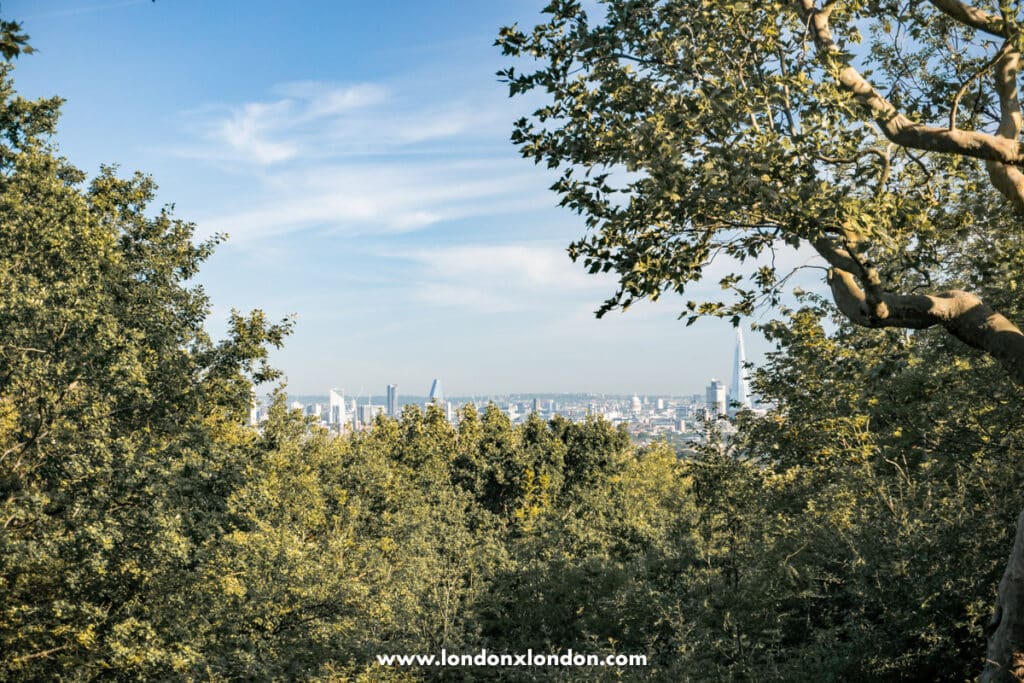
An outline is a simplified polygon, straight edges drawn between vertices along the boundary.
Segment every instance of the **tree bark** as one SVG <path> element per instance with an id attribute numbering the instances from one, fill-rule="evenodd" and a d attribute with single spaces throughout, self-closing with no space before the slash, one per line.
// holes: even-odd
<path id="1" fill-rule="evenodd" d="M 951 290 L 931 295 L 906 295 L 884 291 L 876 271 L 830 239 L 822 239 L 815 241 L 814 247 L 831 265 L 828 278 L 834 301 L 841 312 L 856 325 L 872 328 L 893 327 L 909 329 L 922 329 L 939 326 L 964 343 L 985 352 L 1001 363 L 1018 384 L 1024 385 L 1024 333 L 1008 319 L 984 303 L 977 295 L 961 290 Z"/>
<path id="2" fill-rule="evenodd" d="M 994 36 L 1006 38 L 1008 34 L 1007 28 L 1000 19 L 985 11 L 962 3 L 957 0 L 931 0 L 931 4 L 959 22 Z"/>
<path id="3" fill-rule="evenodd" d="M 1020 142 L 1020 106 L 1017 99 L 1016 78 L 1020 54 L 1010 47 L 1008 24 L 958 2 L 937 0 L 932 3 L 954 18 L 972 17 L 971 25 L 988 21 L 992 32 L 1007 36 L 1006 53 L 1000 61 L 995 86 L 1001 105 L 1001 119 L 999 130 L 994 134 L 954 128 L 946 128 L 915 122 L 903 114 L 849 63 L 835 42 L 829 26 L 830 15 L 835 6 L 831 1 L 823 9 L 818 7 L 816 0 L 796 0 L 796 8 L 815 44 L 819 60 L 836 74 L 837 81 L 874 120 L 881 132 L 893 143 L 906 148 L 977 158 L 986 162 L 994 185 L 1019 211 L 1024 212 L 1024 176 L 1017 167 L 1024 165 L 1024 143 Z"/>
<path id="4" fill-rule="evenodd" d="M 1015 683 L 1024 680 L 1024 588 L 1024 511 L 1017 520 L 1015 539 L 1005 571 L 999 585 L 994 615 L 986 630 L 988 641 L 985 666 L 980 679 L 980 683 Z"/>

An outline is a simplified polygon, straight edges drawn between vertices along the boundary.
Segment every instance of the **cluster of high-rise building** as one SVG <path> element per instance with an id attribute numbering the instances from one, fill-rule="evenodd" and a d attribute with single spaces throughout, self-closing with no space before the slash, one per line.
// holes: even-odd
<path id="1" fill-rule="evenodd" d="M 357 431 L 370 427 L 379 414 L 395 418 L 399 417 L 401 409 L 397 384 L 389 384 L 385 386 L 384 405 L 373 403 L 373 397 L 368 397 L 362 404 L 359 397 L 346 399 L 343 391 L 333 388 L 328 391 L 326 404 L 319 401 L 308 402 L 292 401 L 289 405 L 290 409 L 301 411 L 319 424 L 336 432 Z M 453 418 L 453 405 L 444 399 L 441 381 L 434 378 L 425 404 L 434 404 L 444 410 L 449 420 Z M 268 416 L 268 406 L 260 405 L 255 401 L 250 417 L 251 424 L 255 425 L 265 420 Z"/>
<path id="2" fill-rule="evenodd" d="M 703 395 L 645 397 L 635 394 L 630 397 L 599 394 L 551 394 L 490 396 L 482 400 L 476 398 L 446 399 L 440 379 L 434 379 L 425 398 L 413 398 L 400 403 L 397 384 L 387 384 L 378 404 L 373 396 L 347 398 L 342 390 L 330 389 L 325 403 L 318 399 L 292 402 L 290 408 L 302 411 L 319 424 L 337 433 L 357 431 L 371 427 L 378 415 L 398 418 L 405 403 L 439 406 L 449 421 L 455 421 L 456 411 L 468 402 L 481 407 L 491 402 L 504 411 L 513 423 L 523 422 L 532 414 L 548 419 L 558 415 L 570 420 L 582 420 L 598 416 L 616 425 L 623 424 L 639 441 L 669 437 L 679 440 L 701 440 L 709 420 L 725 420 L 743 409 L 751 409 L 752 405 L 742 332 L 737 329 L 730 387 L 715 379 L 711 380 Z M 266 418 L 266 407 L 256 406 L 251 421 L 256 424 Z M 726 421 L 719 426 L 727 431 L 731 428 Z"/>
<path id="3" fill-rule="evenodd" d="M 732 372 L 732 381 L 728 390 L 718 379 L 711 379 L 705 394 L 705 406 L 709 417 L 718 417 L 731 416 L 741 409 L 752 409 L 752 404 L 750 395 L 748 371 L 741 328 L 736 328 L 736 342 Z"/>

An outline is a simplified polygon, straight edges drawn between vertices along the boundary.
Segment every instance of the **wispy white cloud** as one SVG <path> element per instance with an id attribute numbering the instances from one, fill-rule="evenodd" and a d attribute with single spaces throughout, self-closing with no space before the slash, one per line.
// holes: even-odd
<path id="1" fill-rule="evenodd" d="M 354 165 L 317 165 L 265 175 L 261 178 L 262 190 L 251 207 L 204 217 L 199 223 L 207 232 L 228 232 L 234 241 L 244 241 L 311 229 L 333 234 L 398 233 L 420 229 L 442 221 L 490 215 L 501 212 L 525 211 L 549 200 L 529 171 L 509 162 L 448 162 L 436 160 L 405 163 L 386 161 Z"/>
<path id="2" fill-rule="evenodd" d="M 249 103 L 233 111 L 229 117 L 219 122 L 215 129 L 215 134 L 233 153 L 261 164 L 270 164 L 294 157 L 298 151 L 295 145 L 272 140 L 277 121 L 286 118 L 292 108 L 289 101 L 284 100 L 272 103 Z"/>
<path id="3" fill-rule="evenodd" d="M 272 98 L 227 106 L 211 107 L 191 113 L 188 117 L 192 126 L 201 135 L 201 140 L 177 152 L 184 156 L 231 164 L 269 166 L 286 162 L 312 163 L 324 159 L 405 152 L 405 147 L 440 141 L 452 142 L 457 137 L 460 145 L 479 139 L 488 132 L 503 131 L 509 126 L 507 114 L 485 105 L 475 96 L 436 97 L 436 93 L 420 92 L 415 88 L 366 83 L 342 85 L 312 81 L 297 81 L 277 85 L 272 90 Z"/>
<path id="4" fill-rule="evenodd" d="M 578 266 L 574 268 L 563 246 L 551 245 L 512 244 L 508 245 L 464 245 L 449 247 L 429 248 L 405 252 L 405 256 L 416 260 L 427 266 L 434 273 L 448 277 L 464 279 L 486 279 L 515 287 L 574 289 L 592 289 L 597 279 L 587 276 Z"/>
<path id="5" fill-rule="evenodd" d="M 340 115 L 351 111 L 381 104 L 387 101 L 389 94 L 387 89 L 377 84 L 364 83 L 347 86 L 331 85 L 316 81 L 296 81 L 277 85 L 273 89 L 274 94 L 279 95 L 296 104 L 304 104 L 304 111 L 298 122 L 314 120 Z"/>
<path id="6" fill-rule="evenodd" d="M 418 283 L 413 294 L 417 300 L 431 305 L 462 308 L 484 312 L 533 311 L 558 310 L 558 318 L 551 320 L 552 330 L 588 324 L 598 306 L 618 288 L 615 274 L 588 274 L 580 264 L 571 263 L 563 244 L 524 244 L 470 245 L 406 250 L 393 255 L 413 262 L 417 267 Z M 607 327 L 616 327 L 614 320 L 621 318 L 632 324 L 662 321 L 675 318 L 683 311 L 686 300 L 730 298 L 718 287 L 717 278 L 729 273 L 750 271 L 749 263 L 745 268 L 732 260 L 723 258 L 709 267 L 702 281 L 691 283 L 684 297 L 667 296 L 657 302 L 641 301 L 630 308 L 628 312 L 609 315 L 603 323 Z M 806 249 L 787 249 L 779 249 L 775 263 L 781 276 L 791 269 L 817 264 L 816 254 Z M 790 281 L 790 286 L 821 287 L 820 273 L 806 270 L 803 276 Z"/>
<path id="7" fill-rule="evenodd" d="M 193 113 L 197 129 L 201 132 L 206 144 L 184 151 L 186 155 L 267 166 L 294 159 L 301 156 L 313 157 L 322 154 L 324 141 L 335 138 L 334 132 L 347 121 L 358 121 L 367 118 L 360 113 L 387 103 L 389 95 L 385 88 L 374 84 L 359 84 L 344 86 L 305 81 L 280 84 L 272 90 L 278 99 L 250 102 L 224 108 L 209 109 Z"/>
<path id="8" fill-rule="evenodd" d="M 541 310 L 550 302 L 564 312 L 566 299 L 594 299 L 601 290 L 610 286 L 609 278 L 590 276 L 584 273 L 581 267 L 572 263 L 562 245 L 506 244 L 502 245 L 464 245 L 420 249 L 399 253 L 398 257 L 413 261 L 418 266 L 419 280 L 412 295 L 421 302 L 438 306 L 464 308 L 484 312 L 505 312 L 517 310 Z"/>
<path id="9" fill-rule="evenodd" d="M 219 200 L 215 213 L 200 218 L 204 232 L 227 232 L 235 242 L 266 238 L 309 229 L 335 234 L 408 232 L 447 221 L 532 210 L 552 203 L 544 174 L 515 158 L 505 142 L 509 113 L 471 98 L 420 92 L 422 87 L 367 83 L 344 85 L 298 80 L 273 87 L 269 98 L 225 107 L 209 107 L 186 115 L 199 138 L 177 153 L 206 162 L 239 179 L 240 193 Z"/>

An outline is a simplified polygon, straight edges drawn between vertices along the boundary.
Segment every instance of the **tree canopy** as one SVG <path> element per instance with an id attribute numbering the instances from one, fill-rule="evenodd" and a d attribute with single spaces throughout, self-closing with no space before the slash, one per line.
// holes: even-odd
<path id="1" fill-rule="evenodd" d="M 152 180 L 139 173 L 124 179 L 107 167 L 92 181 L 58 154 L 53 142 L 60 100 L 27 101 L 15 94 L 7 65 L 0 67 L 0 345 L 0 646 L 5 676 L 37 662 L 53 663 L 43 677 L 90 676 L 106 669 L 136 666 L 142 658 L 170 658 L 181 651 L 182 635 L 167 627 L 158 602 L 188 599 L 177 591 L 201 541 L 222 524 L 225 488 L 237 474 L 232 445 L 247 438 L 239 429 L 250 411 L 252 385 L 277 376 L 267 364 L 268 347 L 280 344 L 290 323 L 270 324 L 261 312 L 231 315 L 228 338 L 215 343 L 202 328 L 210 307 L 200 287 L 188 283 L 215 243 L 192 243 L 193 225 L 174 217 L 169 208 L 150 209 L 155 190 Z"/>
<path id="2" fill-rule="evenodd" d="M 603 3 L 605 16 L 591 17 L 575 0 L 557 0 L 547 7 L 549 20 L 526 32 L 515 26 L 502 29 L 498 42 L 506 54 L 524 59 L 501 73 L 513 95 L 541 90 L 547 103 L 517 123 L 513 137 L 524 155 L 562 171 L 554 187 L 565 205 L 583 214 L 591 231 L 569 249 L 593 271 L 614 271 L 620 289 L 600 308 L 599 314 L 668 292 L 683 293 L 716 257 L 757 263 L 721 280 L 733 295 L 721 301 L 689 301 L 688 316 L 749 314 L 759 301 L 777 302 L 785 276 L 769 257 L 781 246 L 812 246 L 828 263 L 836 305 L 857 325 L 920 328 L 937 325 L 1002 362 L 1016 379 L 1024 381 L 1024 343 L 1017 328 L 973 293 L 935 290 L 950 250 L 974 249 L 994 253 L 1010 247 L 995 238 L 1016 234 L 1024 199 L 1017 77 L 1022 39 L 1015 2 L 987 10 L 953 2 L 727 2 L 626 0 Z"/>

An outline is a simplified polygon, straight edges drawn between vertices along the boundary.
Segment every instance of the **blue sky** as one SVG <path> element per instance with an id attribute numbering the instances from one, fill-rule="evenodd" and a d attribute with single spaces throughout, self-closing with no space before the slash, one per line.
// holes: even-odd
<path id="1" fill-rule="evenodd" d="M 177 216 L 197 222 L 199 236 L 225 231 L 231 237 L 206 264 L 200 280 L 213 301 L 210 329 L 217 333 L 231 308 L 262 308 L 274 319 L 297 313 L 296 331 L 275 358 L 294 394 L 325 393 L 330 386 L 379 394 L 391 382 L 405 395 L 425 394 L 433 377 L 442 377 L 448 395 L 575 391 L 678 394 L 699 392 L 712 376 L 728 381 L 734 331 L 723 321 L 703 321 L 688 329 L 677 317 L 685 300 L 669 297 L 596 320 L 592 312 L 615 288 L 608 278 L 591 276 L 569 260 L 564 248 L 584 230 L 578 217 L 557 207 L 548 172 L 521 158 L 508 140 L 513 120 L 528 112 L 529 103 L 510 99 L 494 73 L 505 64 L 493 43 L 499 26 L 517 21 L 531 26 L 544 3 L 519 0 L 421 2 L 403 1 L 212 2 L 197 0 L 4 0 L 3 16 L 21 22 L 39 53 L 19 59 L 14 84 L 26 96 L 59 95 L 67 99 L 58 140 L 64 155 L 90 173 L 106 162 L 151 173 L 160 187 L 160 202 L 175 203 Z M 764 342 L 748 333 L 748 354 L 756 361 L 767 347 Z"/>

